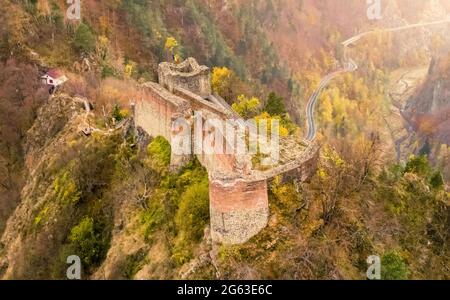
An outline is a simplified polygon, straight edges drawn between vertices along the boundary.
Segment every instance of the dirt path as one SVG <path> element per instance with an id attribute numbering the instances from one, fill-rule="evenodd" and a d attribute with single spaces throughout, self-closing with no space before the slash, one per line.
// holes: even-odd
<path id="1" fill-rule="evenodd" d="M 80 125 L 79 130 L 85 134 L 88 135 L 94 132 L 100 133 L 106 135 L 110 135 L 114 133 L 116 131 L 120 129 L 127 123 L 129 119 L 125 119 L 115 125 L 114 128 L 109 128 L 111 129 L 104 130 L 97 128 L 90 124 L 89 118 L 92 113 L 91 110 L 91 105 L 89 101 L 85 98 L 77 97 L 73 97 L 74 101 L 78 103 L 83 104 L 85 109 L 85 112 L 82 123 Z"/>

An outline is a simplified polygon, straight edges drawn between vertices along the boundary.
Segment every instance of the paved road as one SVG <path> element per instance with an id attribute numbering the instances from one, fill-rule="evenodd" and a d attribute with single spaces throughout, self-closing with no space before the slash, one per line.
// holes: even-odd
<path id="1" fill-rule="evenodd" d="M 322 79 L 318 87 L 311 96 L 308 102 L 306 110 L 308 131 L 306 138 L 307 141 L 312 141 L 316 138 L 317 130 L 315 121 L 314 117 L 314 113 L 317 101 L 324 88 L 327 86 L 330 81 L 342 73 L 356 71 L 358 68 L 357 64 L 350 58 L 348 58 L 344 55 L 345 59 L 343 68 L 329 74 Z M 377 32 L 394 32 L 409 29 L 440 24 L 446 23 L 450 23 L 450 16 L 448 19 L 433 22 L 412 24 L 393 28 L 386 29 L 382 29 L 377 31 L 370 31 L 361 33 L 341 43 L 344 48 L 344 53 L 346 53 L 346 48 L 350 45 L 355 43 L 364 37 L 370 34 Z"/>
<path id="2" fill-rule="evenodd" d="M 316 125 L 314 117 L 314 112 L 317 101 L 324 88 L 327 86 L 330 81 L 342 73 L 347 72 L 351 72 L 355 71 L 358 67 L 355 62 L 351 59 L 349 59 L 344 68 L 329 74 L 322 79 L 318 87 L 311 97 L 307 105 L 307 111 L 308 133 L 306 139 L 307 141 L 311 141 L 315 139 L 317 131 L 316 129 Z"/>

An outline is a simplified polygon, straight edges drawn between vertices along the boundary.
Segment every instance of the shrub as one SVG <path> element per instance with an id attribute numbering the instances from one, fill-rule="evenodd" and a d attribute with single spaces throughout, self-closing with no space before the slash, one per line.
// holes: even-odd
<path id="1" fill-rule="evenodd" d="M 254 97 L 249 98 L 244 95 L 240 95 L 236 103 L 233 103 L 232 108 L 235 112 L 239 114 L 242 118 L 247 119 L 251 118 L 255 116 L 259 110 L 260 106 L 260 101 L 258 98 Z"/>
<path id="2" fill-rule="evenodd" d="M 171 36 L 166 39 L 165 45 L 165 49 L 172 53 L 174 52 L 174 48 L 178 47 L 178 43 L 176 39 L 175 38 Z"/>
<path id="3" fill-rule="evenodd" d="M 99 262 L 103 252 L 102 242 L 101 236 L 96 233 L 95 226 L 93 218 L 89 217 L 85 217 L 79 224 L 72 228 L 69 236 L 69 240 L 73 248 L 77 255 L 79 255 L 83 262 L 87 267 L 94 265 Z"/>
<path id="4" fill-rule="evenodd" d="M 83 23 L 81 23 L 78 27 L 75 33 L 74 45 L 78 50 L 83 51 L 88 53 L 93 51 L 95 48 L 95 36 L 87 25 Z"/>
<path id="5" fill-rule="evenodd" d="M 187 188 L 180 198 L 180 205 L 175 217 L 175 224 L 178 231 L 178 235 L 175 241 L 173 253 L 173 258 L 178 265 L 181 265 L 189 261 L 192 257 L 192 246 L 202 238 L 204 229 L 209 219 L 209 200 L 208 181 L 204 180 L 193 184 Z"/>
<path id="6" fill-rule="evenodd" d="M 195 241 L 199 241 L 203 235 L 204 228 L 209 218 L 209 198 L 208 181 L 204 179 L 202 182 L 196 183 L 188 187 L 186 191 L 181 195 L 179 209 L 175 218 L 175 223 L 179 231 L 186 233 L 186 238 Z"/>
<path id="7" fill-rule="evenodd" d="M 176 265 L 180 266 L 188 262 L 192 257 L 192 249 L 193 245 L 189 241 L 185 239 L 184 235 L 179 235 L 175 241 L 172 257 Z"/>
<path id="8" fill-rule="evenodd" d="M 381 260 L 381 274 L 383 280 L 405 280 L 408 278 L 409 272 L 404 260 L 401 255 L 394 251 L 391 251 L 384 254 Z"/>
<path id="9" fill-rule="evenodd" d="M 439 171 L 435 171 L 431 176 L 430 181 L 430 185 L 435 189 L 439 189 L 443 187 L 444 185 L 444 180 L 441 172 Z"/>
<path id="10" fill-rule="evenodd" d="M 211 78 L 211 84 L 213 91 L 221 95 L 225 94 L 226 87 L 227 89 L 228 87 L 228 83 L 230 80 L 231 75 L 232 77 L 232 71 L 226 67 L 214 67 L 212 71 Z"/>
<path id="11" fill-rule="evenodd" d="M 235 102 L 235 101 L 239 95 L 249 93 L 243 81 L 238 77 L 234 71 L 226 67 L 214 67 L 211 74 L 211 87 L 213 91 L 225 99 L 227 103 L 231 104 Z"/>
<path id="12" fill-rule="evenodd" d="M 137 272 L 142 268 L 145 263 L 146 252 L 142 249 L 137 251 L 137 252 L 127 256 L 125 261 L 123 273 L 123 276 L 128 279 L 133 279 Z"/>
<path id="13" fill-rule="evenodd" d="M 119 105 L 115 104 L 112 113 L 112 117 L 118 122 L 122 121 L 123 120 L 128 117 L 128 111 L 124 109 L 120 109 Z"/>
<path id="14" fill-rule="evenodd" d="M 225 263 L 231 259 L 236 259 L 238 260 L 242 259 L 242 255 L 240 247 L 240 245 L 221 245 L 218 252 L 218 258 L 220 262 Z"/>
<path id="15" fill-rule="evenodd" d="M 272 182 L 270 186 L 270 192 L 275 198 L 277 203 L 276 207 L 280 209 L 281 215 L 285 218 L 287 222 L 292 222 L 292 216 L 294 216 L 296 211 L 302 203 L 302 199 L 301 195 L 298 191 L 294 183 L 282 183 L 281 177 L 277 176 Z"/>
<path id="16" fill-rule="evenodd" d="M 34 221 L 34 225 L 37 226 L 41 225 L 46 218 L 47 218 L 50 207 L 46 206 L 38 213 L 39 214 L 35 217 Z"/>
<path id="17" fill-rule="evenodd" d="M 156 169 L 160 170 L 168 167 L 170 163 L 171 153 L 171 147 L 169 142 L 164 138 L 160 136 L 159 136 L 152 140 L 152 141 L 148 146 L 147 150 L 148 154 L 156 166 Z"/>
<path id="18" fill-rule="evenodd" d="M 429 164 L 428 160 L 426 156 L 411 156 L 408 161 L 405 168 L 405 173 L 415 173 L 419 175 L 423 175 L 427 176 L 431 171 L 431 168 Z"/>
<path id="19" fill-rule="evenodd" d="M 106 64 L 102 64 L 101 71 L 101 75 L 103 79 L 107 78 L 108 77 L 116 77 L 118 76 L 118 72 L 117 71 L 114 67 L 105 63 Z"/>
<path id="20" fill-rule="evenodd" d="M 148 209 L 142 213 L 141 218 L 141 222 L 144 226 L 144 237 L 147 241 L 151 238 L 151 234 L 162 225 L 166 218 L 164 207 L 159 201 L 159 199 L 152 199 Z"/>
<path id="21" fill-rule="evenodd" d="M 81 192 L 79 191 L 76 183 L 71 176 L 71 172 L 67 171 L 55 179 L 53 185 L 57 200 L 64 205 L 75 204 L 79 202 L 81 196 Z"/>

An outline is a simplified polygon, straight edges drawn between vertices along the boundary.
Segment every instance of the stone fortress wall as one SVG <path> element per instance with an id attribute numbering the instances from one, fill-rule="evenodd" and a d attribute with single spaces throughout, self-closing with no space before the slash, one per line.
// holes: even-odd
<path id="1" fill-rule="evenodd" d="M 159 83 L 173 93 L 175 87 L 180 87 L 192 92 L 203 97 L 209 96 L 211 93 L 210 78 L 209 68 L 205 66 L 200 66 L 194 58 L 189 58 L 177 65 L 172 63 L 164 62 L 159 65 L 158 70 L 158 75 Z"/>
<path id="2" fill-rule="evenodd" d="M 265 171 L 256 170 L 252 169 L 251 156 L 247 155 L 224 154 L 216 153 L 210 154 L 202 153 L 196 155 L 200 162 L 208 170 L 210 185 L 210 214 L 211 234 L 213 241 L 228 244 L 235 244 L 244 243 L 263 229 L 267 224 L 269 216 L 269 207 L 267 186 L 269 180 L 276 176 L 281 175 L 304 181 L 311 177 L 315 172 L 318 159 L 319 148 L 317 144 L 305 144 L 298 150 L 290 144 L 284 151 L 292 155 L 283 159 L 282 163 Z M 189 58 L 182 63 L 177 65 L 165 62 L 160 64 L 158 69 L 159 83 L 145 83 L 141 92 L 137 96 L 134 110 L 134 120 L 136 128 L 140 127 L 152 137 L 162 136 L 172 143 L 174 135 L 185 129 L 173 125 L 176 119 L 182 117 L 188 120 L 189 127 L 194 125 L 194 113 L 201 112 L 203 122 L 211 118 L 226 120 L 238 117 L 221 98 L 211 92 L 209 67 L 199 66 L 194 58 Z M 184 155 L 178 156 L 172 153 L 171 162 L 171 169 L 176 170 L 192 159 L 192 155 Z M 228 142 L 223 133 L 222 138 L 224 144 Z M 192 135 L 192 145 L 196 144 Z"/>

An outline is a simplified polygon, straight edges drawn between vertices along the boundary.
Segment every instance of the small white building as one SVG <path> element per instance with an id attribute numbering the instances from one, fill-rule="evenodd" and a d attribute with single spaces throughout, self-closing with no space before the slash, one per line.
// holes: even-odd
<path id="1" fill-rule="evenodd" d="M 68 79 L 64 74 L 64 73 L 59 70 L 55 69 L 51 69 L 53 70 L 50 70 L 44 75 L 40 78 L 49 86 L 49 92 L 51 93 L 60 85 L 67 81 Z"/>

